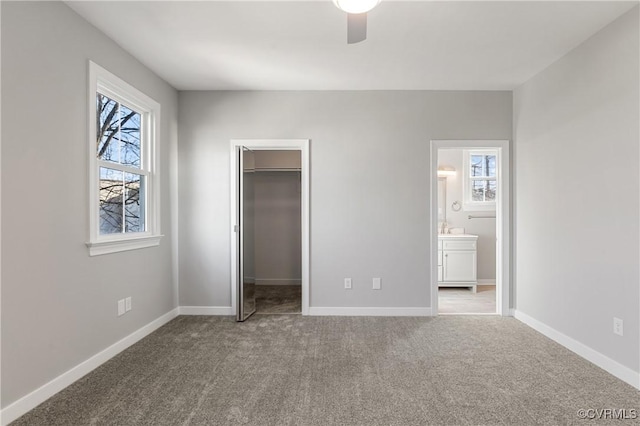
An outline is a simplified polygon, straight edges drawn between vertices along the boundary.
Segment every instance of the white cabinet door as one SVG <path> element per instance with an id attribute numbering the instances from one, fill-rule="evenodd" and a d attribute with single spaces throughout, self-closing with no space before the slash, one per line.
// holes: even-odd
<path id="1" fill-rule="evenodd" d="M 476 251 L 444 251 L 443 267 L 444 271 L 444 281 L 476 281 Z"/>

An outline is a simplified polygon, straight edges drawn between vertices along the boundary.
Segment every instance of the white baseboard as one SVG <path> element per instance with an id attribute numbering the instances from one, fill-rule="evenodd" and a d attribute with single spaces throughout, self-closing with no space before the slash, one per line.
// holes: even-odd
<path id="1" fill-rule="evenodd" d="M 257 278 L 255 282 L 256 285 L 301 285 L 302 283 L 301 279 L 276 278 Z"/>
<path id="2" fill-rule="evenodd" d="M 478 279 L 477 281 L 478 285 L 496 285 L 496 280 L 494 279 Z"/>
<path id="3" fill-rule="evenodd" d="M 5 426 L 37 406 L 52 396 L 73 383 L 104 363 L 116 355 L 134 344 L 174 318 L 178 315 L 178 307 L 170 311 L 134 332 L 52 380 L 30 393 L 9 405 L 0 411 L 0 425 Z"/>
<path id="4" fill-rule="evenodd" d="M 431 308 L 405 307 L 322 307 L 309 307 L 309 315 L 314 316 L 431 316 L 432 312 Z"/>
<path id="5" fill-rule="evenodd" d="M 180 306 L 179 309 L 179 315 L 201 315 L 220 316 L 224 316 L 235 315 L 234 309 L 230 306 Z"/>
<path id="6" fill-rule="evenodd" d="M 515 312 L 515 318 L 575 353 L 618 378 L 640 390 L 640 373 L 629 368 L 608 357 L 578 341 L 562 333 L 526 314 L 516 309 Z"/>

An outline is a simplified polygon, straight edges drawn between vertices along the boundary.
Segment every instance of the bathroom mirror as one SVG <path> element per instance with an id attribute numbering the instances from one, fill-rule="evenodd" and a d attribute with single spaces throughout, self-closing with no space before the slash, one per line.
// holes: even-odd
<path id="1" fill-rule="evenodd" d="M 446 222 L 446 177 L 438 177 L 438 197 L 437 201 L 438 215 L 438 222 Z"/>

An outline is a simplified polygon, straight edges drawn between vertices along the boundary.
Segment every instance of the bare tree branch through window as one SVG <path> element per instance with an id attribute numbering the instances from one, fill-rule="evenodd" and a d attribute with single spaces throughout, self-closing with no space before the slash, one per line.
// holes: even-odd
<path id="1" fill-rule="evenodd" d="M 145 182 L 144 175 L 124 170 L 141 168 L 141 114 L 99 93 L 96 97 L 96 152 L 97 158 L 103 162 L 112 163 L 114 168 L 101 165 L 99 169 L 100 184 L 99 191 L 100 215 L 100 234 L 108 234 L 134 232 L 141 232 L 145 231 L 144 208 L 144 194 Z"/>

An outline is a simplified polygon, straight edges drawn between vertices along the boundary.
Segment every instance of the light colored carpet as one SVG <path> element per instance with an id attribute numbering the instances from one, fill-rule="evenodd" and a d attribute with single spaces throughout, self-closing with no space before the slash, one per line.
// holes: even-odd
<path id="1" fill-rule="evenodd" d="M 603 423 L 578 419 L 578 409 L 640 409 L 640 392 L 612 376 L 512 318 L 492 316 L 391 317 L 309 317 L 298 315 L 254 315 L 242 324 L 229 317 L 180 316 L 16 421 L 13 426 L 64 425 L 445 425 L 598 425 Z M 632 423 L 611 420 L 616 425 Z"/>
<path id="2" fill-rule="evenodd" d="M 290 314 L 301 313 L 301 285 L 255 285 L 256 309 L 256 314 Z"/>
<path id="3" fill-rule="evenodd" d="M 442 287 L 438 289 L 438 314 L 458 314 L 462 313 L 469 314 L 496 314 L 496 289 L 495 285 L 479 285 L 475 294 L 469 288 L 461 287 Z"/>

